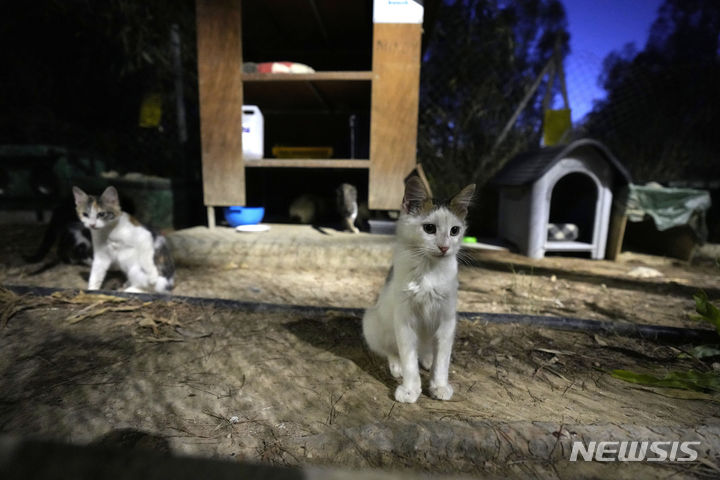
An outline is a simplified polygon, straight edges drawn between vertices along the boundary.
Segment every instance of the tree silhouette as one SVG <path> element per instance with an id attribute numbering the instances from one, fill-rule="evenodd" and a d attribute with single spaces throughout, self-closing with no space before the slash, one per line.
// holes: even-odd
<path id="1" fill-rule="evenodd" d="M 636 182 L 708 178 L 720 175 L 720 3 L 714 0 L 666 0 L 659 10 L 644 49 L 638 53 L 631 45 L 610 54 L 604 61 L 604 70 L 600 80 L 608 96 L 596 105 L 588 117 L 583 133 L 601 140 L 628 166 Z"/>
<path id="2" fill-rule="evenodd" d="M 541 107 L 544 85 L 539 89 L 521 114 L 507 138 L 494 153 L 490 154 L 493 144 L 526 93 L 553 54 L 557 41 L 563 57 L 568 51 L 567 22 L 563 5 L 558 0 L 521 0 L 513 2 L 494 0 L 447 0 L 437 9 L 435 21 L 423 55 L 421 79 L 420 118 L 418 137 L 418 155 L 437 194 L 446 195 L 472 180 L 484 184 L 510 156 L 539 143 L 542 114 Z"/>
<path id="3" fill-rule="evenodd" d="M 0 62 L 4 70 L 0 78 L 0 144 L 56 144 L 103 155 L 110 152 L 110 168 L 163 175 L 178 174 L 181 170 L 178 160 L 183 150 L 172 130 L 174 73 L 170 48 L 170 30 L 177 24 L 182 40 L 182 59 L 186 104 L 196 105 L 194 0 L 156 0 L 150 3 L 131 0 L 110 0 L 99 2 L 88 0 L 40 0 L 32 3 L 7 2 L 2 6 L 6 21 L 0 23 L 0 42 L 9 47 L 0 49 Z M 143 95 L 156 92 L 165 92 L 166 113 L 162 132 L 138 128 L 138 112 Z M 196 123 L 195 116 L 188 116 Z"/>

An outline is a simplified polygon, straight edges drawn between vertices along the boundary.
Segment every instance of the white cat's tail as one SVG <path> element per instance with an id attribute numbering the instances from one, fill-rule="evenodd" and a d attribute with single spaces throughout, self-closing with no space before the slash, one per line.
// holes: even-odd
<path id="1" fill-rule="evenodd" d="M 394 333 L 391 322 L 384 322 L 379 307 L 374 307 L 366 310 L 363 319 L 363 334 L 369 348 L 374 352 L 384 357 L 392 357 L 397 356 L 397 348 Z"/>
<path id="2" fill-rule="evenodd" d="M 368 346 L 373 352 L 384 355 L 379 341 L 378 334 L 379 327 L 377 326 L 379 320 L 377 316 L 377 310 L 375 306 L 366 310 L 363 316 L 362 325 L 363 331 L 363 335 Z"/>

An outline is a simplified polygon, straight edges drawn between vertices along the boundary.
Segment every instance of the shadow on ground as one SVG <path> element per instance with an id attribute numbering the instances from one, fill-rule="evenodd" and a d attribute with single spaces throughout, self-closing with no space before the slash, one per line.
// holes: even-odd
<path id="1" fill-rule="evenodd" d="M 320 319 L 316 318 L 305 318 L 286 324 L 285 328 L 301 340 L 317 348 L 351 361 L 359 368 L 370 375 L 379 382 L 388 387 L 389 396 L 392 397 L 392 393 L 397 385 L 397 380 L 390 375 L 385 360 L 371 352 L 363 340 L 362 328 L 360 318 L 343 316 Z"/>

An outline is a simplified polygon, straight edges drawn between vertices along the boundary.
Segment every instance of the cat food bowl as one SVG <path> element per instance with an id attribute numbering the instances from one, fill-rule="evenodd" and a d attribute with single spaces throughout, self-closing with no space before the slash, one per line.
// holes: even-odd
<path id="1" fill-rule="evenodd" d="M 224 208 L 224 216 L 226 220 L 233 228 L 241 225 L 251 225 L 258 224 L 263 218 L 265 211 L 264 207 L 253 207 L 232 206 Z"/>

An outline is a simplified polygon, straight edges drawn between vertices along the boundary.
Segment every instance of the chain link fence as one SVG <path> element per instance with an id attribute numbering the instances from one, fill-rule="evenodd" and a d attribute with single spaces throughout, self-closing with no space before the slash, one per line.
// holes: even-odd
<path id="1" fill-rule="evenodd" d="M 471 181 L 484 186 L 509 158 L 522 151 L 539 146 L 541 136 L 542 101 L 548 86 L 547 66 L 559 43 L 561 51 L 567 49 L 567 35 L 564 31 L 564 11 L 553 1 L 518 2 L 504 6 L 501 1 L 473 1 L 443 2 L 436 12 L 430 28 L 426 28 L 422 62 L 418 144 L 418 156 L 437 195 L 447 195 Z M 557 93 L 560 87 L 557 81 L 551 88 Z"/>
<path id="2" fill-rule="evenodd" d="M 559 65 L 568 64 L 567 23 L 563 8 L 552 1 L 442 1 L 425 33 L 421 81 L 418 156 L 437 195 L 448 196 L 472 180 L 480 186 L 480 216 L 492 219 L 494 195 L 490 182 L 499 169 L 517 153 L 542 146 L 544 111 L 566 107 L 590 112 L 582 117 L 577 115 L 560 144 L 587 137 L 602 141 L 629 170 L 635 183 L 654 181 L 667 185 L 699 187 L 717 192 L 720 179 L 720 67 L 720 8 L 712 2 L 665 2 L 651 28 L 647 44 L 639 47 L 630 45 L 603 58 L 599 52 L 576 52 L 570 57 L 573 67 L 555 78 L 547 65 L 555 58 L 555 74 Z M 565 75 L 570 105 L 564 105 L 561 81 Z M 588 105 L 588 98 L 600 99 Z"/>

